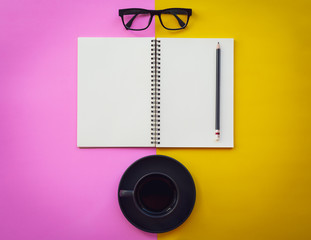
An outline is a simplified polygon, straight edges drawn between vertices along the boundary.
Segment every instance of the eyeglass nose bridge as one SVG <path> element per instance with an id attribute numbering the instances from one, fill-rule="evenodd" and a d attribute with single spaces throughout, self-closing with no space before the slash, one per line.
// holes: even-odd
<path id="1" fill-rule="evenodd" d="M 158 16 L 164 11 L 162 10 L 149 10 L 152 17 L 155 15 L 159 15 Z"/>

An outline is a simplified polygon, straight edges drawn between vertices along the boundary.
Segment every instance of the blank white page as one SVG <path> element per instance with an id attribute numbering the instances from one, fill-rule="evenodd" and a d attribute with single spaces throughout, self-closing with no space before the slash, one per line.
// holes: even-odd
<path id="1" fill-rule="evenodd" d="M 233 39 L 200 39 L 182 38 L 178 39 L 170 38 L 158 38 L 161 43 L 161 59 L 160 63 L 161 69 L 160 82 L 161 80 L 160 129 L 160 143 L 156 147 L 233 147 L 233 54 L 234 52 Z M 215 106 L 216 84 L 216 47 L 218 41 L 221 47 L 221 68 L 220 91 L 220 142 L 215 141 Z"/>
<path id="2" fill-rule="evenodd" d="M 151 111 L 150 107 L 151 95 L 151 50 L 151 38 L 78 38 L 78 98 L 77 143 L 78 147 L 151 147 Z"/>

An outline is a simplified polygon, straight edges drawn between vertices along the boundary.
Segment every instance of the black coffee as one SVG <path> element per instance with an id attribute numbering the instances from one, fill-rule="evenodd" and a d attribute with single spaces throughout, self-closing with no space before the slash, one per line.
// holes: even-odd
<path id="1" fill-rule="evenodd" d="M 150 214 L 159 215 L 164 214 L 170 211 L 175 204 L 177 199 L 177 190 L 175 185 L 172 180 L 164 175 L 160 174 L 151 174 L 142 179 L 137 186 L 136 197 L 138 203 L 143 210 Z"/>

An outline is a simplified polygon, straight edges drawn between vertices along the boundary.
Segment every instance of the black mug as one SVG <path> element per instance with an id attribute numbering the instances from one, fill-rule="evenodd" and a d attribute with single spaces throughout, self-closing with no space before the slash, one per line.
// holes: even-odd
<path id="1" fill-rule="evenodd" d="M 133 190 L 119 190 L 119 197 L 132 197 L 135 204 L 138 209 L 143 213 L 149 216 L 154 217 L 162 217 L 172 212 L 177 204 L 178 200 L 178 189 L 174 180 L 165 174 L 156 172 L 151 173 L 147 174 L 140 178 L 135 185 Z"/>

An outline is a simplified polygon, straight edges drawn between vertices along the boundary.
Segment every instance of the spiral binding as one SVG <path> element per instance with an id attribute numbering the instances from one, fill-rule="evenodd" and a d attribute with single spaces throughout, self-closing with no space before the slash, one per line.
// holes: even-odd
<path id="1" fill-rule="evenodd" d="M 152 40 L 151 41 L 151 144 L 155 145 L 160 144 L 160 97 L 161 99 L 160 90 L 160 63 L 161 59 L 160 48 L 161 47 L 160 40 L 154 39 Z"/>

